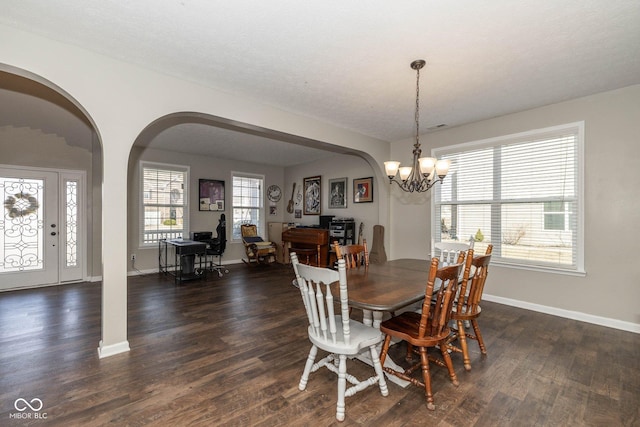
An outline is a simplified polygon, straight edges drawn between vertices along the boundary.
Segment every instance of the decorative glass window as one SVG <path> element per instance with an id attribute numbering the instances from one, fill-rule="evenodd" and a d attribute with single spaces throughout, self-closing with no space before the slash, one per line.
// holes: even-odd
<path id="1" fill-rule="evenodd" d="M 140 246 L 148 246 L 157 244 L 160 239 L 186 238 L 188 231 L 188 220 L 189 216 L 188 197 L 189 168 L 185 166 L 141 162 L 141 176 L 140 192 L 142 204 L 140 215 Z"/>
<path id="2" fill-rule="evenodd" d="M 493 245 L 492 263 L 530 268 L 577 273 L 583 273 L 583 194 L 582 185 L 583 151 L 583 122 L 432 150 L 435 157 L 452 160 L 450 170 L 442 185 L 435 186 L 433 234 L 435 241 L 456 240 L 467 241 L 474 236 L 476 251 L 483 251 L 489 243 Z"/>
<path id="3" fill-rule="evenodd" d="M 66 201 L 65 206 L 65 220 L 64 227 L 66 236 L 65 241 L 65 267 L 76 267 L 78 263 L 78 180 L 65 180 L 65 197 Z"/>

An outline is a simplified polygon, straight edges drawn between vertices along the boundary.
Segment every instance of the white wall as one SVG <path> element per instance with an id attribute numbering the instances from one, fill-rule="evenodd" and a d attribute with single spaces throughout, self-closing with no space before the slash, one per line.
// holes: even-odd
<path id="1" fill-rule="evenodd" d="M 428 134 L 421 138 L 425 151 L 437 147 L 473 141 L 578 121 L 585 121 L 585 259 L 586 277 L 579 277 L 495 267 L 491 269 L 486 291 L 488 297 L 500 301 L 640 332 L 640 280 L 634 266 L 639 246 L 640 225 L 638 221 L 640 209 L 640 145 L 637 140 L 640 133 L 640 84 L 625 88 Z M 410 257 L 424 252 L 431 237 L 429 227 L 431 223 L 429 203 L 404 204 L 392 196 L 391 204 L 392 254 L 394 258 Z M 400 141 L 392 145 L 392 153 L 396 156 L 410 151 L 410 141 Z M 408 224 L 407 218 L 422 218 Z"/>

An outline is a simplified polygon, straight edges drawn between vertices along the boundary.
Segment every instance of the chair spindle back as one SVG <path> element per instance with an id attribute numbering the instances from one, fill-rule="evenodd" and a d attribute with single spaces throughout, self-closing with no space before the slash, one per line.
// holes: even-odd
<path id="1" fill-rule="evenodd" d="M 438 268 L 439 262 L 438 257 L 432 258 L 422 311 L 419 329 L 419 337 L 423 338 L 428 335 L 436 336 L 441 334 L 444 329 L 448 326 L 458 286 L 459 277 L 464 265 L 460 263 Z M 427 325 L 431 328 L 427 331 Z M 436 290 L 436 283 L 438 286 Z"/>
<path id="2" fill-rule="evenodd" d="M 490 253 L 472 258 L 471 263 L 473 274 L 469 279 L 463 282 L 460 291 L 456 309 L 457 313 L 470 314 L 474 314 L 479 311 L 479 306 L 482 296 L 488 273 L 488 268 L 491 258 Z"/>
<path id="3" fill-rule="evenodd" d="M 321 341 L 335 343 L 343 342 L 348 345 L 350 341 L 350 332 L 348 298 L 345 261 L 338 260 L 338 270 L 317 267 L 301 264 L 294 251 L 290 256 L 309 322 L 309 334 Z M 335 282 L 339 282 L 339 294 L 341 325 L 336 325 L 336 315 L 334 307 L 334 299 L 330 285 Z M 338 333 L 337 327 L 341 327 L 342 331 Z"/>
<path id="4" fill-rule="evenodd" d="M 470 247 L 470 243 L 456 242 L 437 242 L 434 246 L 440 253 L 439 260 L 441 266 L 444 266 L 456 263 L 456 261 L 460 254 L 466 252 Z"/>
<path id="5" fill-rule="evenodd" d="M 344 259 L 346 264 L 347 269 L 363 266 L 368 267 L 369 263 L 369 254 L 365 238 L 361 244 L 356 244 L 340 246 L 338 240 L 333 243 L 337 260 Z"/>

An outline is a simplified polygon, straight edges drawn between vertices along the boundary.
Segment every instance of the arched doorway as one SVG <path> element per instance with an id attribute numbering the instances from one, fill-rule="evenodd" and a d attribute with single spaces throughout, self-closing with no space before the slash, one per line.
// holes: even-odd
<path id="1" fill-rule="evenodd" d="M 64 91 L 47 81 L 22 70 L 0 67 L 0 189 L 4 207 L 0 223 L 0 290 L 82 281 L 99 274 L 100 244 L 93 229 L 100 226 L 100 200 L 93 196 L 92 186 L 101 184 L 101 149 L 94 126 L 86 114 Z"/>

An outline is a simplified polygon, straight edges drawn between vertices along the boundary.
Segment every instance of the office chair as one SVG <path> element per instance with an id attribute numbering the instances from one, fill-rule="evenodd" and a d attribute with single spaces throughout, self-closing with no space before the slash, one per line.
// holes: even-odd
<path id="1" fill-rule="evenodd" d="M 221 258 L 225 250 L 227 241 L 226 234 L 226 217 L 223 212 L 220 217 L 218 226 L 216 228 L 217 237 L 207 241 L 208 245 L 207 246 L 205 256 L 207 257 L 211 256 L 209 267 L 209 271 L 216 271 L 219 277 L 222 277 L 223 272 L 228 274 L 229 270 L 221 264 Z M 214 264 L 215 257 L 218 257 L 218 262 Z"/>

